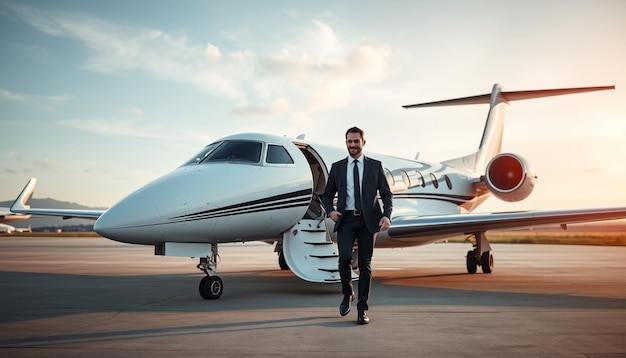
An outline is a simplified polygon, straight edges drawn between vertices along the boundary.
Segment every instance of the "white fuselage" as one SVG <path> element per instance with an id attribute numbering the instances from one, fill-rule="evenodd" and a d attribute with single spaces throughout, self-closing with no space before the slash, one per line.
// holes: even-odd
<path id="1" fill-rule="evenodd" d="M 94 229 L 101 235 L 117 241 L 137 244 L 156 245 L 166 242 L 209 243 L 238 242 L 260 240 L 267 241 L 281 238 L 283 233 L 312 211 L 318 210 L 314 216 L 320 215 L 317 196 L 322 194 L 330 165 L 348 155 L 345 149 L 316 145 L 300 140 L 261 134 L 242 134 L 224 138 L 220 141 L 239 141 L 260 143 L 260 155 L 257 162 L 223 158 L 212 161 L 188 163 L 135 191 L 110 208 L 95 222 Z M 382 162 L 393 194 L 393 215 L 437 215 L 467 213 L 483 202 L 489 194 L 476 185 L 481 173 L 457 170 L 447 166 L 365 153 Z M 440 237 L 425 237 L 421 240 L 392 239 L 385 232 L 378 234 L 377 247 L 413 246 L 437 241 Z M 275 162 L 269 151 L 283 147 L 293 163 Z"/>

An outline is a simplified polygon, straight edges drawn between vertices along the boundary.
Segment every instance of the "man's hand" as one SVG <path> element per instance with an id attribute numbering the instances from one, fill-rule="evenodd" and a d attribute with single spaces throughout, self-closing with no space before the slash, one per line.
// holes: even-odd
<path id="1" fill-rule="evenodd" d="M 386 231 L 390 226 L 390 220 L 388 217 L 384 216 L 380 219 L 379 223 L 380 231 Z"/>
<path id="2" fill-rule="evenodd" d="M 335 222 L 337 222 L 339 218 L 342 214 L 338 211 L 331 211 L 329 215 L 330 218 Z"/>

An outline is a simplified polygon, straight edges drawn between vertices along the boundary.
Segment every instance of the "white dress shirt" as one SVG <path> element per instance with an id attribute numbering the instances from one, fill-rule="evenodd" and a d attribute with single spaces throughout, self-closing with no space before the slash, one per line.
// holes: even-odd
<path id="1" fill-rule="evenodd" d="M 354 187 L 353 173 L 355 162 L 354 164 L 355 159 L 349 156 L 348 158 L 347 165 L 346 182 L 347 186 L 346 188 L 347 192 L 346 201 L 346 210 L 355 210 Z M 362 192 L 362 184 L 364 168 L 364 157 L 362 154 L 356 159 L 357 163 L 359 172 L 359 184 Z"/>

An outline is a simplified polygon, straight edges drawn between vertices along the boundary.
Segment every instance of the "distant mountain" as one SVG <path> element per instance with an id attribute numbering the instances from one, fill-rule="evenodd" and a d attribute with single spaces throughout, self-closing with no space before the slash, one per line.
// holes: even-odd
<path id="1" fill-rule="evenodd" d="M 29 219 L 12 223 L 11 225 L 20 228 L 24 228 L 30 225 L 33 229 L 45 227 L 54 227 L 61 228 L 66 226 L 87 225 L 93 225 L 94 220 L 82 219 L 72 219 L 64 220 L 59 217 L 34 217 L 34 216 Z M 107 208 L 100 208 L 90 207 L 71 202 L 61 201 L 49 198 L 39 199 L 31 198 L 27 203 L 33 208 L 60 209 L 100 210 L 103 210 Z M 14 201 L 14 200 L 4 201 L 0 202 L 0 207 L 10 207 Z"/>

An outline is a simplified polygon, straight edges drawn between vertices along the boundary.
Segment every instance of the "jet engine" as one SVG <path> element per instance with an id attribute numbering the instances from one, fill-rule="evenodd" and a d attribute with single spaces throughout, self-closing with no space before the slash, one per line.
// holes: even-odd
<path id="1" fill-rule="evenodd" d="M 503 153 L 494 157 L 487 165 L 485 176 L 485 181 L 490 192 L 503 201 L 514 202 L 522 200 L 529 196 L 533 189 L 537 178 L 532 169 L 524 159 L 518 155 L 507 153 Z"/>

